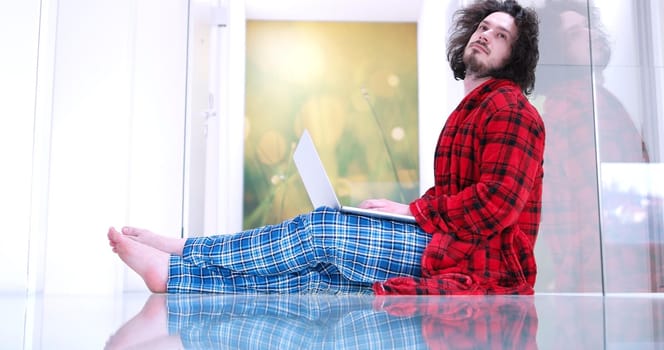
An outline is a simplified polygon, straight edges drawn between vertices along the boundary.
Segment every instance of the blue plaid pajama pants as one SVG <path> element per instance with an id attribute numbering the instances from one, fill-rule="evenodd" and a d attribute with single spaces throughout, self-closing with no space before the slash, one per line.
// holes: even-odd
<path id="1" fill-rule="evenodd" d="M 421 256 L 431 236 L 414 224 L 342 213 L 331 208 L 319 208 L 309 213 L 300 215 L 276 225 L 270 225 L 230 235 L 188 238 L 182 256 L 172 255 L 170 259 L 167 293 L 289 293 L 349 293 L 372 294 L 372 284 L 377 281 L 384 281 L 394 276 L 421 276 Z"/>

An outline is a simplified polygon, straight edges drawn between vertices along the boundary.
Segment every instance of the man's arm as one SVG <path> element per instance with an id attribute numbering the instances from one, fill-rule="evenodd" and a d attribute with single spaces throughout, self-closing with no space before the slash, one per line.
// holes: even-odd
<path id="1" fill-rule="evenodd" d="M 464 188 L 456 194 L 432 194 L 419 198 L 410 204 L 410 210 L 424 230 L 428 232 L 453 232 L 463 239 L 471 240 L 472 235 L 490 235 L 516 223 L 533 187 L 541 165 L 544 147 L 544 127 L 538 115 L 529 108 L 521 110 L 513 105 L 494 112 L 487 120 L 481 135 L 480 174 L 478 182 Z"/>

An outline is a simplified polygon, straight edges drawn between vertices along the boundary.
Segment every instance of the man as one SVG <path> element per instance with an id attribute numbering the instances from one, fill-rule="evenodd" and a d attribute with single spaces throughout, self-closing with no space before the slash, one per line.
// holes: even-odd
<path id="1" fill-rule="evenodd" d="M 276 225 L 265 226 L 231 235 L 182 239 L 161 237 L 147 230 L 125 227 L 121 233 L 110 227 L 108 234 L 110 244 L 123 261 L 140 275 L 152 292 L 288 293 L 461 294 L 533 294 L 536 270 L 533 252 L 540 216 L 544 128 L 541 118 L 523 94 L 532 91 L 538 55 L 538 20 L 533 10 L 523 8 L 515 1 L 480 1 L 457 12 L 455 30 L 450 39 L 448 57 L 456 79 L 463 79 L 466 96 L 448 119 L 438 141 L 434 163 L 435 185 L 419 198 L 408 205 L 380 199 L 364 201 L 361 207 L 415 216 L 417 225 L 346 214 L 327 208 L 319 208 Z"/>
<path id="2" fill-rule="evenodd" d="M 544 182 L 542 223 L 540 233 L 552 258 L 554 275 L 547 289 L 554 292 L 602 292 L 603 288 L 612 291 L 647 292 L 639 281 L 649 281 L 648 270 L 641 267 L 640 251 L 630 252 L 628 246 L 611 244 L 611 235 L 638 236 L 638 229 L 620 227 L 611 224 L 609 218 L 600 218 L 598 206 L 601 197 L 603 213 L 612 212 L 611 193 L 602 190 L 598 183 L 598 163 L 647 163 L 649 159 L 647 148 L 641 133 L 619 98 L 604 85 L 604 72 L 611 60 L 611 48 L 608 34 L 602 28 L 599 8 L 588 5 L 586 1 L 567 0 L 563 1 L 548 1 L 538 11 L 541 17 L 541 37 L 547 44 L 542 51 L 548 62 L 538 67 L 537 93 L 545 97 L 541 112 L 547 126 L 547 151 L 545 155 L 547 174 Z M 602 263 L 611 274 L 602 277 Z M 626 203 L 622 198 L 617 205 L 624 207 Z M 600 221 L 603 225 L 601 233 L 604 240 L 600 241 Z"/>

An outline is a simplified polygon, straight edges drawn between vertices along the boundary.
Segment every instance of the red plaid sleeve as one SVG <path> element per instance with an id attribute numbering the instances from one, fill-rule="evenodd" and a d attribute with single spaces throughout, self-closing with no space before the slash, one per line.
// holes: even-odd
<path id="1" fill-rule="evenodd" d="M 466 120 L 459 126 L 454 126 L 454 132 L 443 132 L 439 145 L 441 150 L 449 150 L 446 154 L 437 152 L 436 173 L 450 173 L 439 177 L 442 182 L 411 204 L 411 210 L 426 232 L 454 232 L 465 240 L 471 240 L 473 235 L 489 236 L 517 223 L 521 215 L 534 215 L 538 217 L 538 212 L 523 211 L 540 175 L 544 145 L 544 127 L 536 111 L 521 101 L 513 101 L 510 93 L 495 93 L 491 101 L 481 104 L 471 120 Z"/>

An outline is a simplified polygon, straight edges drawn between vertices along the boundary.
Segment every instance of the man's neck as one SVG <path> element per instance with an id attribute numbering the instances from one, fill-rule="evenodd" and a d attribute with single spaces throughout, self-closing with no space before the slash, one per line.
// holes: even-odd
<path id="1" fill-rule="evenodd" d="M 479 77 L 471 73 L 467 73 L 465 78 L 464 79 L 464 91 L 465 95 L 467 95 L 471 92 L 477 87 L 483 83 L 491 79 L 491 76 Z"/>

